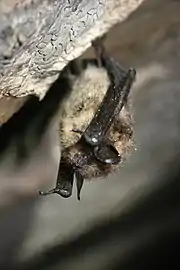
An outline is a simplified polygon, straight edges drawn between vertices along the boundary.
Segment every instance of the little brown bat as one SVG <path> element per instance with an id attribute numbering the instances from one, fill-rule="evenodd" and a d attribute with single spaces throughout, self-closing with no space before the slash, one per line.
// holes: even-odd
<path id="1" fill-rule="evenodd" d="M 119 166 L 134 147 L 133 140 L 133 120 L 130 109 L 128 96 L 133 82 L 134 82 L 136 74 L 135 70 L 131 68 L 128 71 L 121 67 L 119 63 L 107 55 L 101 39 L 97 39 L 93 44 L 96 55 L 96 59 L 90 60 L 74 60 L 64 74 L 71 85 L 72 91 L 66 100 L 61 104 L 60 115 L 60 137 L 62 152 L 56 187 L 49 191 L 45 192 L 40 191 L 40 195 L 44 195 L 56 193 L 66 198 L 71 196 L 74 180 L 76 180 L 77 190 L 77 196 L 80 200 L 80 193 L 84 179 L 96 178 L 101 176 L 105 176 L 119 168 Z"/>

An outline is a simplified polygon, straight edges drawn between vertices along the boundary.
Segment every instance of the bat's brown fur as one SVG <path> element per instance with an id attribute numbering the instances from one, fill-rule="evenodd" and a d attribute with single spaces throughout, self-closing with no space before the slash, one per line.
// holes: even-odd
<path id="1" fill-rule="evenodd" d="M 62 104 L 60 116 L 60 137 L 62 149 L 62 155 L 68 163 L 73 163 L 79 167 L 80 172 L 85 179 L 107 175 L 119 167 L 116 165 L 103 164 L 95 159 L 93 155 L 87 162 L 86 157 L 91 153 L 92 149 L 89 149 L 87 145 L 80 141 L 81 135 L 72 131 L 74 129 L 85 131 L 90 122 L 94 116 L 107 90 L 110 83 L 106 70 L 89 64 L 87 68 L 83 71 L 81 75 L 73 78 L 72 81 L 72 90 L 71 94 L 66 101 Z M 132 151 L 134 147 L 132 136 L 133 136 L 133 119 L 130 110 L 129 101 L 117 116 L 110 129 L 107 137 L 112 141 L 122 158 L 122 162 Z"/>

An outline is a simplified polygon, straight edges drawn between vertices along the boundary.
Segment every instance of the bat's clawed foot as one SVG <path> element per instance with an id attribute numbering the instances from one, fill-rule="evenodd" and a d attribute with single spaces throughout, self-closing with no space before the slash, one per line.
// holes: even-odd
<path id="1" fill-rule="evenodd" d="M 94 50 L 98 49 L 100 51 L 104 51 L 105 50 L 104 43 L 107 37 L 107 34 L 105 34 L 103 35 L 99 37 L 98 37 L 91 42 L 92 46 L 96 49 Z"/>
<path id="2" fill-rule="evenodd" d="M 104 44 L 104 39 L 105 41 L 106 37 L 105 35 L 101 37 L 96 39 L 93 42 L 92 40 L 92 45 L 94 49 L 98 65 L 98 67 L 102 67 L 103 65 L 103 59 L 105 56 L 106 52 Z"/>

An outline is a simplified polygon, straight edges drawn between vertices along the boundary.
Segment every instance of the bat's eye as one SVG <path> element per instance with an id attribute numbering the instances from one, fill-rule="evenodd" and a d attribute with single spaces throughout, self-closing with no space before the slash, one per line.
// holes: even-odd
<path id="1" fill-rule="evenodd" d="M 99 145 L 94 148 L 94 154 L 97 159 L 102 162 L 102 163 L 115 165 L 120 163 L 121 159 L 121 157 L 115 147 L 111 144 L 108 144 L 104 143 Z"/>

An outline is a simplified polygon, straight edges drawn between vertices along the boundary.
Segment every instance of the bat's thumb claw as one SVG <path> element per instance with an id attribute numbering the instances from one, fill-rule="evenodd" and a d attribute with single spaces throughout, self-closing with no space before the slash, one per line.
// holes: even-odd
<path id="1" fill-rule="evenodd" d="M 38 192 L 40 196 L 43 196 L 55 193 L 55 189 L 51 189 L 53 190 L 45 191 L 40 191 Z"/>

